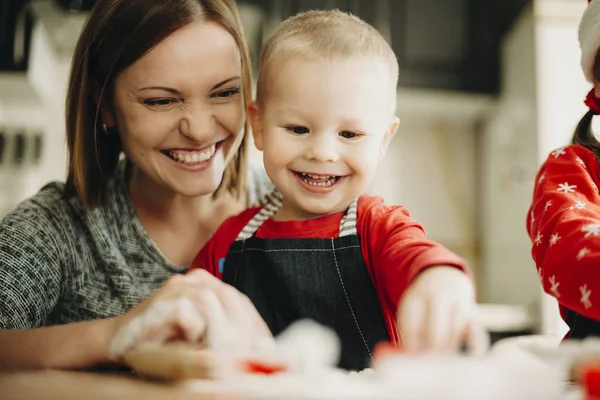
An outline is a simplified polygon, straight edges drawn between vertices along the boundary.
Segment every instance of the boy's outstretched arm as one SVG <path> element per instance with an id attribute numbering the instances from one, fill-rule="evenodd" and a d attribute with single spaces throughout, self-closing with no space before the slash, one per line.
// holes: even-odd
<path id="1" fill-rule="evenodd" d="M 459 257 L 439 244 L 428 240 L 422 226 L 412 219 L 405 208 L 398 206 L 386 206 L 381 198 L 373 197 L 362 197 L 370 204 L 359 208 L 359 229 L 363 247 L 367 248 L 369 253 L 368 257 L 376 283 L 384 294 L 389 306 L 396 315 L 402 345 L 408 352 L 431 351 L 458 351 L 465 339 L 476 351 L 486 347 L 485 336 L 475 321 L 475 290 L 465 262 Z"/>

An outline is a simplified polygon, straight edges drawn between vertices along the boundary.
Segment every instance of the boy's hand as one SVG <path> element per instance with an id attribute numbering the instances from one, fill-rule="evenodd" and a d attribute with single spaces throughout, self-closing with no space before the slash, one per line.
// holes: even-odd
<path id="1" fill-rule="evenodd" d="M 403 348 L 409 353 L 422 352 L 458 352 L 465 343 L 472 353 L 481 353 L 487 350 L 489 339 L 486 332 L 475 320 L 475 304 L 474 286 L 469 276 L 457 268 L 444 266 L 430 268 L 422 272 L 414 281 L 403 296 L 399 304 L 397 321 Z"/>

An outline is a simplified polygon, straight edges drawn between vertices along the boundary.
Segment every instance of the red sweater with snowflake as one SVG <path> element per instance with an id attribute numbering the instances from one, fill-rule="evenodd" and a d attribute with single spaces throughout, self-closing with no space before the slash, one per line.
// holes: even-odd
<path id="1" fill-rule="evenodd" d="M 532 255 L 538 269 L 539 276 L 545 291 L 557 299 L 564 317 L 565 307 L 593 320 L 600 320 L 600 240 L 600 199 L 598 188 L 600 181 L 600 166 L 593 152 L 581 146 L 574 145 L 558 149 L 551 153 L 541 168 L 536 179 L 532 202 L 527 219 L 527 229 L 532 242 Z"/>
<path id="2" fill-rule="evenodd" d="M 419 273 L 430 267 L 441 265 L 452 266 L 468 272 L 465 262 L 459 257 L 441 245 L 427 239 L 423 227 L 412 219 L 405 207 L 385 205 L 381 197 L 363 195 L 358 199 L 356 231 L 360 237 L 362 254 L 379 296 L 390 337 L 395 344 L 398 340 L 395 317 L 401 296 Z M 339 236 L 339 225 L 345 213 L 341 212 L 314 219 L 302 221 L 277 221 L 270 218 L 260 226 L 255 235 L 260 238 L 330 238 Z M 220 260 L 226 257 L 230 247 L 242 229 L 261 208 L 254 207 L 226 220 L 200 252 L 192 264 L 191 268 L 202 268 L 221 279 L 222 275 L 219 266 Z"/>

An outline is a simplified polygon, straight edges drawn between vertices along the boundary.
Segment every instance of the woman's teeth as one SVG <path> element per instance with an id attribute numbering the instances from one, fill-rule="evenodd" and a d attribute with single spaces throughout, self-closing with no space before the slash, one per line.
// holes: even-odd
<path id="1" fill-rule="evenodd" d="M 216 143 L 209 148 L 203 151 L 192 151 L 170 150 L 165 153 L 174 160 L 183 164 L 194 165 L 209 160 L 214 154 L 216 150 Z"/>
<path id="2" fill-rule="evenodd" d="M 303 173 L 298 173 L 303 182 L 311 186 L 328 187 L 334 185 L 340 177 L 336 176 L 326 175 L 318 175 Z"/>

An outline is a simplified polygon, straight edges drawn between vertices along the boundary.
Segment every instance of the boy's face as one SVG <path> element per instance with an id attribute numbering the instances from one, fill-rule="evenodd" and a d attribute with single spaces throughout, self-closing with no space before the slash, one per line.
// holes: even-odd
<path id="1" fill-rule="evenodd" d="M 317 60 L 300 57 L 295 57 L 271 67 L 270 92 L 261 109 L 256 103 L 249 106 L 249 115 L 257 148 L 263 151 L 264 163 L 268 176 L 283 196 L 284 202 L 277 219 L 306 219 L 337 212 L 344 211 L 352 200 L 368 189 L 378 166 L 398 125 L 398 119 L 394 116 L 396 89 L 384 61 L 362 57 L 343 58 L 331 60 Z"/>

